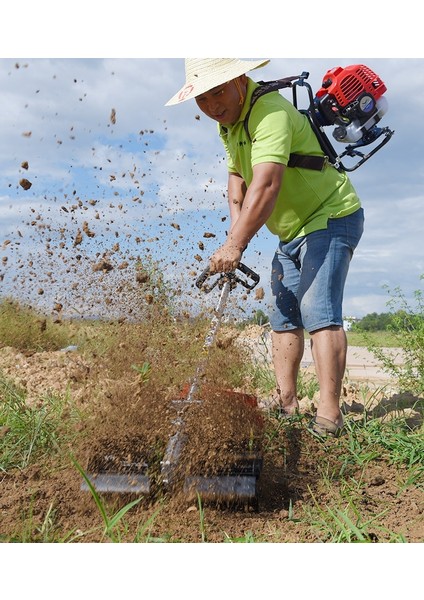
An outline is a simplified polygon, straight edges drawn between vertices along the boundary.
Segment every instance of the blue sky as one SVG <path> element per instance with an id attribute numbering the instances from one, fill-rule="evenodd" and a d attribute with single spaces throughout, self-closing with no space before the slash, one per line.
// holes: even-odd
<path id="1" fill-rule="evenodd" d="M 115 55 L 100 44 L 93 56 L 89 49 L 80 48 L 81 58 L 67 48 L 56 51 L 54 45 L 34 53 L 18 53 L 0 60 L 1 131 L 0 150 L 1 179 L 0 186 L 0 271 L 3 277 L 0 294 L 19 294 L 24 300 L 49 307 L 60 301 L 82 314 L 95 313 L 99 303 L 92 297 L 113 294 L 125 272 L 117 266 L 148 256 L 159 263 L 173 288 L 180 290 L 184 305 L 195 307 L 200 299 L 193 287 L 194 277 L 206 266 L 208 257 L 224 240 L 227 226 L 226 173 L 224 157 L 214 123 L 201 115 L 193 101 L 172 108 L 163 105 L 184 84 L 184 64 L 181 58 L 156 57 L 134 58 L 133 46 L 124 57 L 104 58 L 96 54 Z M 366 211 L 366 230 L 351 265 L 345 295 L 344 314 L 360 317 L 370 312 L 385 312 L 392 292 L 399 286 L 409 300 L 422 285 L 419 277 L 424 271 L 422 247 L 423 191 L 424 168 L 421 153 L 423 135 L 422 100 L 424 93 L 424 58 L 384 58 L 371 47 L 369 55 L 314 59 L 314 49 L 302 46 L 301 58 L 272 58 L 270 65 L 251 74 L 254 79 L 271 79 L 309 71 L 311 88 L 316 92 L 327 69 L 364 62 L 385 80 L 389 109 L 381 124 L 395 130 L 393 140 L 351 176 Z M 278 241 L 263 228 L 251 243 L 242 260 L 260 274 L 265 300 L 237 298 L 235 303 L 248 313 L 259 308 L 267 312 L 269 263 Z M 92 266 L 103 255 L 113 260 L 116 269 L 107 277 L 92 273 Z M 75 238 L 86 222 L 93 236 L 84 235 L 81 244 L 75 245 Z M 18 184 L 23 177 L 31 181 L 32 187 L 26 191 Z M 183 45 L 180 56 L 195 53 Z M 115 123 L 111 120 L 112 108 L 116 113 Z M 276 56 L 268 52 L 258 58 Z"/>

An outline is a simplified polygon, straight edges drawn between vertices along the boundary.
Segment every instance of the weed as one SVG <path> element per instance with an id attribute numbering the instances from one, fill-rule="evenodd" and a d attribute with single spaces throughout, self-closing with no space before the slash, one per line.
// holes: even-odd
<path id="1" fill-rule="evenodd" d="M 403 537 L 378 525 L 378 520 L 384 515 L 387 510 L 364 520 L 361 515 L 359 510 L 352 499 L 343 505 L 335 506 L 322 505 L 317 499 L 311 490 L 309 489 L 315 508 L 305 507 L 303 508 L 312 529 L 321 541 L 329 543 L 370 543 L 380 541 L 375 531 L 389 535 L 391 542 L 398 541 L 404 541 Z"/>
<path id="2" fill-rule="evenodd" d="M 224 539 L 224 543 L 256 543 L 256 540 L 253 532 L 251 531 L 247 531 L 244 536 L 243 536 L 232 538 L 225 532 L 224 533 L 225 538 Z"/>
<path id="3" fill-rule="evenodd" d="M 142 384 L 147 383 L 149 380 L 151 372 L 151 367 L 150 363 L 146 362 L 144 362 L 141 366 L 133 365 L 132 364 L 132 368 L 138 373 L 139 378 L 139 382 Z"/>
<path id="4" fill-rule="evenodd" d="M 7 471 L 16 468 L 22 469 L 34 462 L 56 451 L 60 445 L 70 440 L 74 434 L 72 430 L 72 422 L 78 417 L 78 413 L 71 405 L 69 398 L 63 398 L 51 395 L 45 397 L 39 405 L 31 406 L 26 403 L 26 393 L 4 377 L 0 377 L 0 397 L 2 401 L 0 405 L 0 425 L 6 433 L 0 438 L 0 470 Z M 67 414 L 67 420 L 63 419 L 63 414 Z"/>
<path id="5" fill-rule="evenodd" d="M 410 306 L 400 288 L 396 288 L 392 293 L 392 299 L 386 304 L 394 312 L 390 328 L 391 332 L 397 341 L 397 346 L 402 349 L 402 362 L 398 364 L 396 356 L 368 341 L 368 348 L 381 362 L 385 371 L 391 374 L 397 380 L 399 391 L 409 391 L 418 395 L 424 394 L 424 300 L 422 291 L 418 290 L 414 292 L 415 307 Z M 424 275 L 420 278 L 424 279 Z"/>
<path id="6" fill-rule="evenodd" d="M 71 328 L 60 323 L 55 323 L 51 317 L 47 317 L 31 308 L 22 305 L 18 302 L 13 300 L 0 300 L 0 338 L 2 346 L 12 346 L 20 351 L 57 350 L 66 346 L 70 343 L 71 333 Z"/>
<path id="7" fill-rule="evenodd" d="M 100 496 L 95 489 L 87 475 L 75 458 L 71 457 L 73 463 L 85 481 L 93 498 L 101 516 L 104 524 L 103 536 L 107 537 L 113 542 L 117 542 L 121 541 L 120 532 L 116 530 L 119 523 L 123 518 L 127 512 L 141 501 L 142 497 L 136 499 L 130 502 L 120 509 L 113 515 L 108 514 L 106 505 L 102 500 Z"/>
<path id="8" fill-rule="evenodd" d="M 197 493 L 197 497 L 199 512 L 199 521 L 200 527 L 201 541 L 203 542 L 207 542 L 207 537 L 205 525 L 205 514 L 201 499 L 201 497 L 199 493 Z"/>
<path id="9" fill-rule="evenodd" d="M 411 485 L 424 487 L 424 465 L 422 459 L 424 452 L 424 437 L 421 429 L 415 430 L 410 428 L 405 418 L 399 417 L 390 421 L 372 418 L 365 412 L 362 419 L 355 421 L 345 420 L 345 426 L 347 434 L 340 457 L 344 466 L 350 465 L 365 466 L 376 460 L 384 461 L 397 467 L 406 469 L 406 474 L 404 478 L 404 484 L 400 486 L 400 491 L 404 488 Z"/>

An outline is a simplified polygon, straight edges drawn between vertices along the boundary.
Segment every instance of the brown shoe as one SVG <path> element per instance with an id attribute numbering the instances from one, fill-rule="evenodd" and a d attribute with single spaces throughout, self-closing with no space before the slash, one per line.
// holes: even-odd
<path id="1" fill-rule="evenodd" d="M 343 430 L 344 426 L 342 416 L 339 423 L 335 423 L 323 417 L 315 416 L 310 422 L 308 426 L 308 430 L 314 435 L 320 438 L 331 437 L 339 437 Z"/>
<path id="2" fill-rule="evenodd" d="M 275 393 L 272 397 L 260 400 L 258 403 L 258 408 L 265 411 L 269 412 L 274 411 L 278 412 L 278 416 L 285 417 L 294 415 L 298 413 L 299 408 L 298 403 L 296 406 L 284 407 L 281 403 L 279 395 Z"/>

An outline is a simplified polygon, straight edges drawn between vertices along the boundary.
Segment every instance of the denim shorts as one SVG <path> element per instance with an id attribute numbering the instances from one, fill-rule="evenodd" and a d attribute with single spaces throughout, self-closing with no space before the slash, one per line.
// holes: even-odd
<path id="1" fill-rule="evenodd" d="M 273 331 L 282 331 L 302 328 L 310 332 L 333 325 L 343 326 L 342 307 L 344 288 L 351 258 L 363 232 L 364 220 L 364 213 L 362 208 L 345 217 L 328 220 L 327 229 L 319 230 L 286 243 L 280 242 L 272 263 L 271 284 L 273 298 L 269 319 Z"/>

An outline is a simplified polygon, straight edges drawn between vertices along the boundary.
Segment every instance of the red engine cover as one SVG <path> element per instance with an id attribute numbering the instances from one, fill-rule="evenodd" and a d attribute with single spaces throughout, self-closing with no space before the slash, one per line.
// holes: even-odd
<path id="1" fill-rule="evenodd" d="M 340 108 L 344 108 L 357 99 L 359 95 L 365 92 L 369 93 L 376 101 L 385 93 L 387 89 L 381 78 L 365 65 L 360 64 L 343 67 L 336 67 L 328 71 L 323 78 L 322 86 L 315 95 L 319 98 L 327 94 L 334 96 Z"/>

